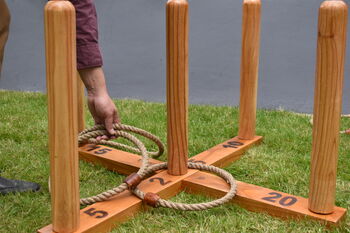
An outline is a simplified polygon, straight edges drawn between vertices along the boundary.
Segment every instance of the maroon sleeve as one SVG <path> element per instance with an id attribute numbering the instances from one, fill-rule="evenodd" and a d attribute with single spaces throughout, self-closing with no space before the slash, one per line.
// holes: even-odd
<path id="1" fill-rule="evenodd" d="M 69 0 L 75 6 L 76 12 L 77 39 L 77 68 L 82 69 L 94 67 L 98 67 L 103 65 L 103 61 L 98 42 L 98 30 L 97 15 L 94 0 Z"/>

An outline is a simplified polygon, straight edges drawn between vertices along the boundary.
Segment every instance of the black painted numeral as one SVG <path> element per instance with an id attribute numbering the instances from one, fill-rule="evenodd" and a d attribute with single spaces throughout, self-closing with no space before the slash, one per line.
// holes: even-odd
<path id="1" fill-rule="evenodd" d="M 93 145 L 89 145 L 87 151 L 92 151 L 96 149 L 101 148 L 101 146 Z"/>
<path id="2" fill-rule="evenodd" d="M 285 207 L 294 205 L 297 201 L 296 197 L 288 196 L 283 197 L 283 195 L 279 193 L 275 192 L 270 192 L 272 193 L 267 193 L 272 196 L 261 198 L 264 200 L 274 203 L 275 203 L 277 200 L 280 205 L 285 206 Z"/>
<path id="3" fill-rule="evenodd" d="M 229 142 L 225 145 L 222 146 L 225 148 L 237 148 L 244 145 L 244 143 L 236 141 L 231 141 Z"/>
<path id="4" fill-rule="evenodd" d="M 91 208 L 83 212 L 92 217 L 99 218 L 103 218 L 109 215 L 108 214 L 106 211 L 102 211 L 96 210 L 95 208 Z"/>
<path id="5" fill-rule="evenodd" d="M 287 196 L 283 198 L 278 202 L 283 206 L 289 206 L 294 205 L 297 201 L 297 199 L 295 197 Z"/>
<path id="6" fill-rule="evenodd" d="M 163 178 L 155 177 L 156 178 L 152 178 L 148 181 L 153 182 L 155 182 L 155 180 L 158 180 L 161 185 L 163 186 L 172 182 L 170 181 L 165 182 Z"/>
<path id="7" fill-rule="evenodd" d="M 280 193 L 272 192 L 268 194 L 273 196 L 261 198 L 264 200 L 275 203 L 277 199 L 281 198 L 282 196 Z"/>
<path id="8" fill-rule="evenodd" d="M 197 163 L 206 164 L 206 162 L 204 161 L 192 159 L 188 160 L 188 162 Z"/>
<path id="9" fill-rule="evenodd" d="M 98 154 L 99 154 L 99 155 L 108 153 L 108 152 L 113 150 L 108 148 L 104 148 L 99 150 L 98 150 L 93 153 Z"/>

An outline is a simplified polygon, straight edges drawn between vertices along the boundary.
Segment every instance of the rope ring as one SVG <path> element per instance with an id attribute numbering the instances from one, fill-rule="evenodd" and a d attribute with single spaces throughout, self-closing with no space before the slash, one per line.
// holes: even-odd
<path id="1" fill-rule="evenodd" d="M 96 125 L 91 128 L 86 129 L 79 133 L 78 140 L 79 144 L 85 143 L 100 144 L 109 146 L 114 147 L 120 149 L 125 149 L 133 152 L 138 154 L 142 154 L 139 148 L 132 147 L 124 144 L 112 141 L 102 140 L 97 141 L 95 138 L 98 136 L 107 135 L 108 133 L 106 130 L 104 125 Z M 132 132 L 149 139 L 157 145 L 159 151 L 147 151 L 148 155 L 150 155 L 154 158 L 158 158 L 160 156 L 164 153 L 164 146 L 158 137 L 142 129 L 133 126 L 121 124 L 113 124 L 113 128 L 116 132 L 121 131 Z"/>
<path id="2" fill-rule="evenodd" d="M 237 188 L 237 183 L 231 174 L 224 170 L 214 166 L 201 164 L 197 163 L 189 162 L 188 164 L 188 168 L 215 173 L 226 181 L 231 186 L 229 192 L 223 197 L 213 201 L 209 202 L 193 204 L 176 203 L 159 198 L 156 194 L 150 193 L 146 194 L 137 188 L 133 189 L 132 192 L 137 196 L 148 204 L 152 206 L 157 207 L 161 206 L 162 207 L 175 209 L 179 210 L 196 211 L 203 210 L 216 207 L 229 201 L 235 196 Z M 156 164 L 148 167 L 147 172 L 140 178 L 143 178 L 159 170 L 166 169 L 169 165 L 166 163 L 162 163 L 160 164 Z"/>
<path id="3" fill-rule="evenodd" d="M 138 151 L 142 154 L 141 166 L 136 174 L 141 177 L 145 173 L 147 172 L 147 168 L 149 164 L 149 160 L 148 153 L 143 143 L 138 139 L 134 136 L 129 133 L 122 131 L 122 130 L 134 132 L 139 134 L 148 138 L 154 142 L 158 145 L 159 151 L 154 153 L 158 155 L 158 156 L 162 154 L 164 150 L 161 141 L 155 136 L 143 130 L 137 129 L 139 128 L 119 124 L 115 124 L 114 128 L 116 131 L 116 136 L 120 136 L 128 140 L 134 144 L 138 148 L 131 147 L 129 148 L 134 148 L 134 151 Z M 109 198 L 122 192 L 131 187 L 125 181 L 117 187 L 106 191 L 95 196 L 80 199 L 80 205 L 89 205 L 98 202 L 104 201 L 109 199 Z M 79 135 L 78 142 L 80 143 L 87 142 L 92 143 L 97 142 L 99 145 L 101 142 L 94 139 L 97 136 L 105 135 L 107 132 L 103 126 L 96 126 L 89 129 L 82 131 Z M 118 144 L 118 147 L 123 144 L 112 142 L 108 144 L 109 146 L 113 145 Z"/>

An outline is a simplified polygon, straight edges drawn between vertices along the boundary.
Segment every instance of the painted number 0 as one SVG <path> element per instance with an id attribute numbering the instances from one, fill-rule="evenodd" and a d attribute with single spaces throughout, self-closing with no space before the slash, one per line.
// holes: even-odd
<path id="1" fill-rule="evenodd" d="M 261 198 L 264 200 L 274 203 L 278 200 L 280 201 L 278 203 L 283 206 L 285 206 L 285 207 L 294 205 L 297 201 L 298 200 L 294 197 L 290 196 L 286 196 L 282 198 L 282 194 L 276 192 L 267 193 L 272 196 Z"/>
<path id="2" fill-rule="evenodd" d="M 86 213 L 88 215 L 93 217 L 94 215 L 95 217 L 96 218 L 103 218 L 109 215 L 108 214 L 106 211 L 98 211 L 94 208 L 91 208 L 83 212 Z"/>

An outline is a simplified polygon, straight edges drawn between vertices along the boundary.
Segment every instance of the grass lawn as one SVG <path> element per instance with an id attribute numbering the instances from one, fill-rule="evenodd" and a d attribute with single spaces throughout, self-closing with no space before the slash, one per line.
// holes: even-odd
<path id="1" fill-rule="evenodd" d="M 27 193 L 0 196 L 0 233 L 17 233 L 33 232 L 50 223 L 50 197 L 47 184 L 49 172 L 49 165 L 46 96 L 40 93 L 31 93 L 0 91 L 0 175 L 8 178 L 28 180 L 38 182 L 43 187 L 39 193 Z M 311 128 L 308 117 L 284 111 L 259 110 L 257 114 L 257 135 L 265 136 L 262 144 L 250 150 L 238 161 L 226 168 L 237 180 L 304 197 L 308 196 L 311 143 Z M 167 209 L 155 209 L 139 214 L 131 220 L 120 225 L 114 232 L 218 232 L 279 232 L 350 232 L 350 217 L 337 228 L 329 229 L 317 222 L 308 220 L 296 221 L 283 221 L 262 213 L 253 213 L 234 205 L 228 204 L 211 210 L 196 212 L 184 212 Z M 193 156 L 213 146 L 237 135 L 238 108 L 191 105 L 189 111 L 189 154 Z M 152 103 L 136 100 L 115 100 L 123 123 L 145 129 L 160 137 L 162 141 L 166 142 L 166 128 L 165 105 L 160 103 Z M 119 184 L 124 177 L 94 165 L 80 162 L 80 176 L 81 196 L 86 197 L 100 192 Z M 350 135 L 341 135 L 337 182 L 336 205 L 349 209 L 350 203 Z M 203 196 L 182 193 L 171 200 L 185 202 L 198 202 L 210 200 Z M 342 129 L 350 128 L 350 119 L 345 117 L 342 121 Z M 87 111 L 88 125 L 94 124 Z M 166 161 L 164 154 L 160 159 Z"/>

